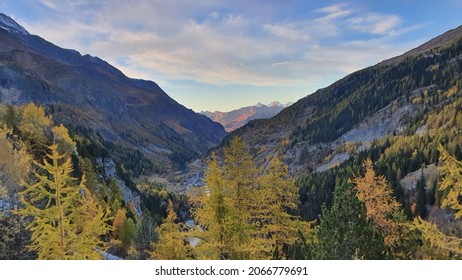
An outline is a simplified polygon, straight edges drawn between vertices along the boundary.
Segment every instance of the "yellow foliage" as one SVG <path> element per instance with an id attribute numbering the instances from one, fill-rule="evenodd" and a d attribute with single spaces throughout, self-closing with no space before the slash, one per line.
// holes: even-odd
<path id="1" fill-rule="evenodd" d="M 15 141 L 15 147 L 13 147 L 13 143 L 10 137 L 8 137 L 12 132 L 8 129 L 0 127 L 0 184 L 7 190 L 11 193 L 17 191 L 19 188 L 19 183 L 21 180 L 25 180 L 29 173 L 31 168 L 31 156 L 27 152 L 24 144 L 18 140 Z"/>
<path id="2" fill-rule="evenodd" d="M 69 137 L 68 129 L 61 124 L 59 126 L 55 126 L 51 128 L 54 137 L 54 141 L 58 146 L 60 150 L 59 152 L 62 154 L 69 154 L 73 153 L 76 147 L 76 143 L 72 140 L 70 136 Z"/>
<path id="3" fill-rule="evenodd" d="M 440 191 L 448 190 L 447 196 L 442 200 L 441 207 L 449 207 L 455 211 L 455 217 L 459 219 L 462 217 L 462 204 L 460 198 L 462 195 L 462 162 L 458 161 L 452 156 L 441 146 L 439 147 L 440 155 L 440 160 L 442 164 L 439 168 L 443 179 L 439 187 Z"/>
<path id="4" fill-rule="evenodd" d="M 37 252 L 39 259 L 98 259 L 102 257 L 96 249 L 103 247 L 105 243 L 99 238 L 109 230 L 107 224 L 107 212 L 97 205 L 92 195 L 85 186 L 85 177 L 77 187 L 74 183 L 76 179 L 69 176 L 73 170 L 70 158 L 59 154 L 57 145 L 49 146 L 51 152 L 47 155 L 42 164 L 33 162 L 46 173 L 34 173 L 37 180 L 33 185 L 23 183 L 25 190 L 20 193 L 20 199 L 24 206 L 17 213 L 24 216 L 32 216 L 33 220 L 27 227 L 32 233 L 32 244 L 28 247 Z"/>
<path id="5" fill-rule="evenodd" d="M 399 230 L 400 224 L 393 219 L 393 215 L 399 211 L 400 205 L 395 199 L 392 194 L 392 190 L 387 185 L 385 177 L 376 175 L 370 159 L 366 159 L 363 164 L 363 169 L 366 171 L 364 177 L 358 177 L 353 180 L 356 185 L 358 199 L 365 203 L 366 208 L 367 218 L 373 221 L 374 227 L 383 235 L 385 244 L 389 246 L 395 246 L 400 240 Z"/>
<path id="6" fill-rule="evenodd" d="M 177 217 L 173 207 L 173 203 L 169 200 L 167 211 L 167 217 L 164 222 L 157 228 L 157 232 L 159 237 L 158 241 L 153 244 L 154 249 L 152 253 L 152 258 L 160 260 L 184 260 L 188 258 L 188 245 L 186 245 L 185 235 L 183 233 L 181 224 L 176 223 Z"/>
<path id="7" fill-rule="evenodd" d="M 428 244 L 431 248 L 430 252 L 422 257 L 431 259 L 436 258 L 445 258 L 461 256 L 462 254 L 462 239 L 454 236 L 450 236 L 446 235 L 440 231 L 436 225 L 428 222 L 419 217 L 414 219 L 413 227 L 421 232 L 422 238 L 424 242 Z"/>
<path id="8" fill-rule="evenodd" d="M 287 211 L 298 212 L 298 191 L 293 182 L 288 176 L 288 168 L 277 158 L 273 159 L 270 165 L 264 170 L 258 170 L 249 153 L 245 151 L 244 143 L 238 138 L 234 138 L 225 150 L 222 164 L 218 163 L 218 158 L 214 153 L 209 162 L 206 177 L 206 185 L 199 196 L 190 198 L 193 202 L 196 221 L 204 231 L 196 231 L 194 235 L 201 240 L 199 244 L 195 249 L 198 258 L 209 259 L 270 259 L 275 249 L 280 250 L 286 245 L 294 244 L 300 231 L 309 235 L 311 227 Z"/>
<path id="9" fill-rule="evenodd" d="M 42 148 L 45 144 L 46 140 L 45 133 L 45 129 L 49 128 L 52 122 L 50 117 L 46 116 L 44 111 L 42 107 L 34 105 L 33 103 L 29 103 L 23 110 L 22 114 L 21 121 L 18 128 L 26 139 L 29 141 L 31 148 L 37 149 Z"/>

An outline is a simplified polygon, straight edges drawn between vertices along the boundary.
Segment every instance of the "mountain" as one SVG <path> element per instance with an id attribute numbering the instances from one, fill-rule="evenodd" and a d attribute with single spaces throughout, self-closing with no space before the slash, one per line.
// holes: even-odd
<path id="1" fill-rule="evenodd" d="M 270 118 L 274 116 L 287 106 L 277 101 L 274 101 L 267 105 L 259 103 L 253 106 L 249 106 L 227 112 L 213 111 L 215 112 L 205 111 L 199 112 L 214 121 L 222 124 L 227 132 L 230 132 L 244 125 L 251 120 L 260 119 L 265 119 Z"/>
<path id="2" fill-rule="evenodd" d="M 419 119 L 423 124 L 429 111 L 438 109 L 458 96 L 462 90 L 462 25 L 402 55 L 353 73 L 325 88 L 321 89 L 301 99 L 272 118 L 264 120 L 255 120 L 234 131 L 222 142 L 225 146 L 233 136 L 240 136 L 253 150 L 258 151 L 256 158 L 260 164 L 267 164 L 276 155 L 281 156 L 290 167 L 291 172 L 299 174 L 309 171 L 325 171 L 349 159 L 352 154 L 369 148 L 374 140 L 393 135 L 408 133 L 409 126 Z M 422 102 L 428 99 L 432 102 Z"/>
<path id="3" fill-rule="evenodd" d="M 81 54 L 74 50 L 63 49 L 37 36 L 30 34 L 10 17 L 0 13 L 0 101 L 17 105 L 32 102 L 43 105 L 54 119 L 61 122 L 72 130 L 81 133 L 108 148 L 112 154 L 125 162 L 143 160 L 147 158 L 158 165 L 180 165 L 198 155 L 219 144 L 226 133 L 221 125 L 181 105 L 171 98 L 155 82 L 130 78 L 100 58 Z"/>

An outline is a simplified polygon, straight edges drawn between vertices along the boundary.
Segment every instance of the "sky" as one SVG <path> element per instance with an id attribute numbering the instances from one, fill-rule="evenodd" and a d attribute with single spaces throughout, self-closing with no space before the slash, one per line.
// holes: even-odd
<path id="1" fill-rule="evenodd" d="M 407 51 L 450 29 L 455 28 L 462 24 L 462 0 L 393 0 L 371 1 L 284 0 L 100 0 L 1 0 L 0 11 L 10 16 L 29 31 L 61 47 L 77 50 L 81 53 L 100 57 L 121 70 L 129 77 L 155 81 L 168 94 L 178 102 L 194 110 L 227 111 L 260 102 L 267 104 L 275 100 L 285 103 L 295 101 L 322 88 L 351 73 Z"/>

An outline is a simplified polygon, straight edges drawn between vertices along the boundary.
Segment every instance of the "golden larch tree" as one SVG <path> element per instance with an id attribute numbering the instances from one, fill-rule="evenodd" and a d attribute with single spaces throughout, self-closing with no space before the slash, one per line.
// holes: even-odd
<path id="1" fill-rule="evenodd" d="M 372 220 L 374 228 L 383 235 L 384 239 L 385 245 L 389 246 L 393 246 L 400 241 L 400 225 L 392 216 L 400 211 L 400 205 L 393 196 L 393 192 L 391 188 L 388 187 L 387 182 L 384 176 L 377 176 L 374 171 L 372 162 L 370 159 L 366 159 L 362 166 L 365 172 L 364 177 L 357 177 L 353 180 L 356 186 L 358 200 L 365 202 L 367 219 Z"/>
<path id="2" fill-rule="evenodd" d="M 27 227 L 32 233 L 32 242 L 30 249 L 36 251 L 39 259 L 98 259 L 102 257 L 96 249 L 104 247 L 104 242 L 99 238 L 109 230 L 107 223 L 107 211 L 97 205 L 94 198 L 85 186 L 85 181 L 83 177 L 79 185 L 75 185 L 76 179 L 71 176 L 73 169 L 70 158 L 66 155 L 59 154 L 57 145 L 51 145 L 49 154 L 44 158 L 43 163 L 33 162 L 41 171 L 33 173 L 38 181 L 32 184 L 23 183 L 24 189 L 20 194 L 21 203 L 25 206 L 17 212 L 25 216 L 32 216 L 32 221 Z"/>
<path id="3" fill-rule="evenodd" d="M 182 224 L 176 222 L 178 218 L 173 207 L 173 203 L 169 199 L 167 210 L 167 216 L 164 222 L 157 228 L 157 232 L 159 239 L 153 243 L 153 247 L 152 258 L 160 260 L 184 260 L 188 258 L 189 246 L 186 242 L 186 238 L 183 231 Z"/>

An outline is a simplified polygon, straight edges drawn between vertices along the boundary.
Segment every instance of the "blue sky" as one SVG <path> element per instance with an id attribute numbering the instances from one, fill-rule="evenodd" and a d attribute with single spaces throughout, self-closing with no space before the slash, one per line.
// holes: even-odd
<path id="1" fill-rule="evenodd" d="M 171 96 L 180 103 L 196 111 L 205 110 L 218 110 L 225 111 L 260 102 L 269 103 L 274 100 L 285 102 L 295 101 L 355 71 L 400 54 L 446 31 L 462 24 L 462 0 L 431 1 L 423 0 L 345 1 L 233 0 L 229 1 L 195 0 L 162 1 L 158 0 L 68 0 L 1 0 L 0 11 L 14 18 L 32 34 L 36 34 L 60 46 L 73 49 L 102 58 L 120 69 L 128 76 L 156 81 Z"/>

